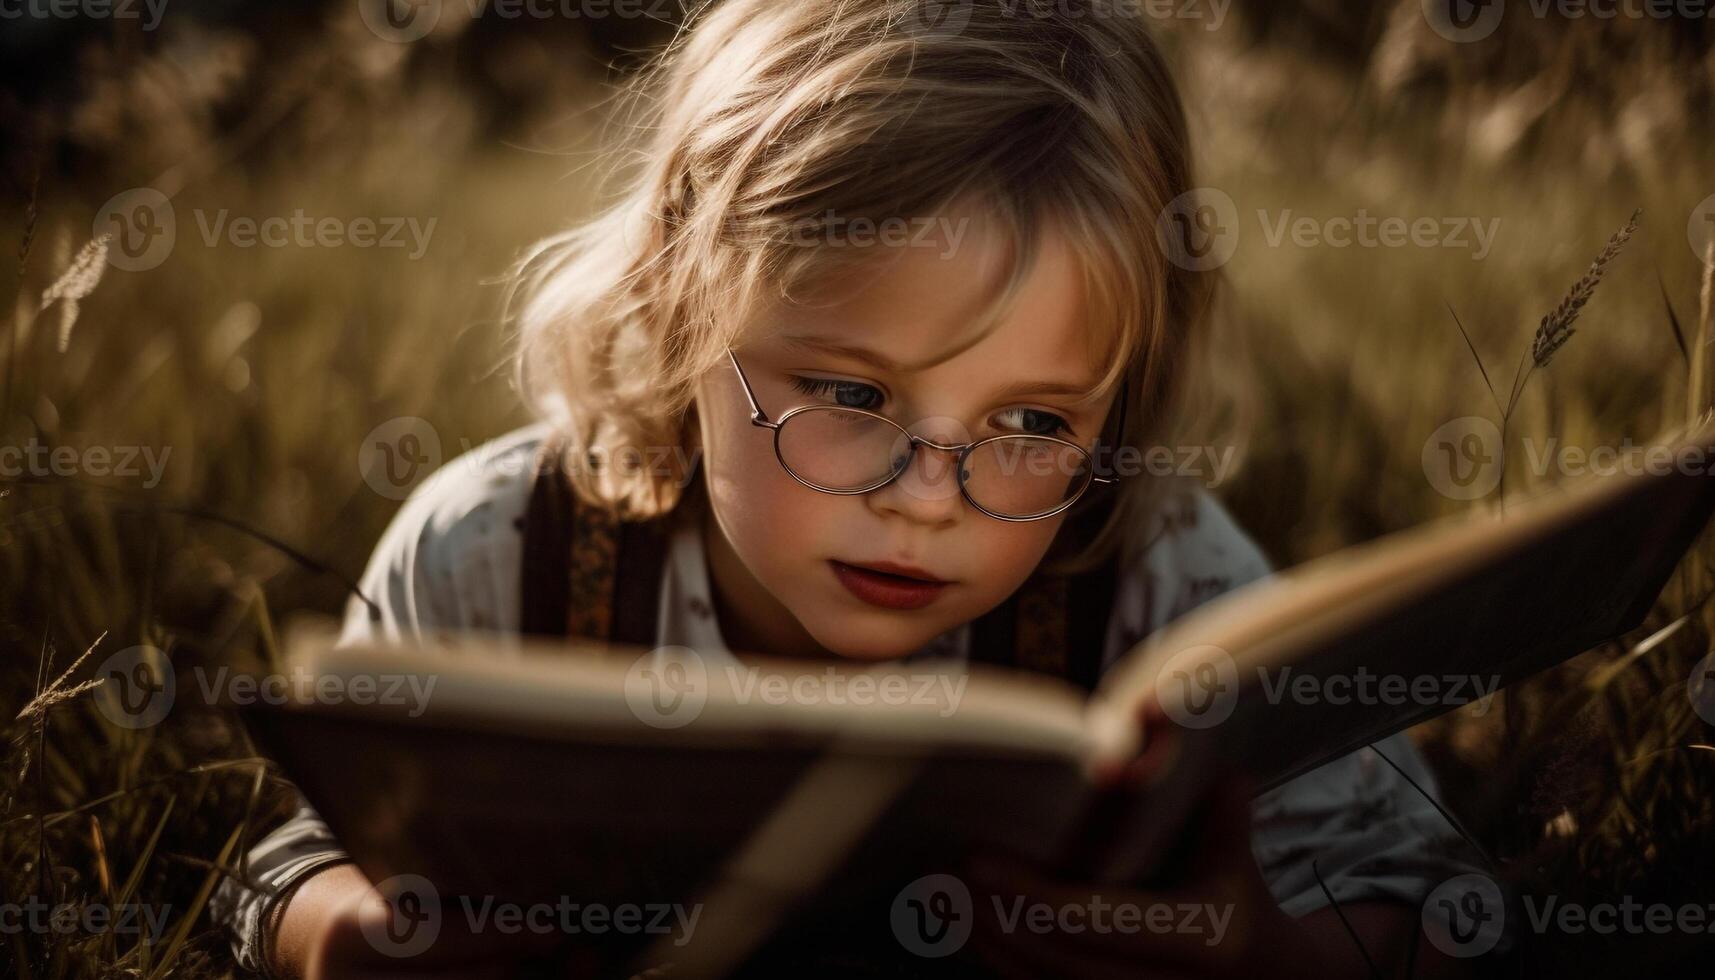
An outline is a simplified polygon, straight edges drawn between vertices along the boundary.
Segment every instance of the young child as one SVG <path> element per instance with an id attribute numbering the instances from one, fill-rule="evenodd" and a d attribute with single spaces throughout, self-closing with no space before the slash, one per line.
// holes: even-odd
<path id="1" fill-rule="evenodd" d="M 652 638 L 719 660 L 737 652 L 872 661 L 933 656 L 974 659 L 972 623 L 1001 604 L 1042 567 L 1114 569 L 1101 666 L 1197 603 L 1269 573 L 1264 557 L 1206 490 L 1177 486 L 1112 448 L 1163 445 L 1177 429 L 1213 283 L 1169 259 L 1156 241 L 1157 216 L 1193 184 L 1181 100 L 1139 13 L 1112 3 L 936 3 L 917 0 L 728 0 L 701 10 L 649 79 L 654 109 L 642 168 L 610 211 L 541 247 L 521 273 L 519 372 L 541 421 L 443 467 L 406 502 L 377 548 L 361 583 L 381 613 L 353 604 L 344 638 L 410 639 L 432 629 L 520 632 L 527 554 L 523 524 L 543 446 L 560 446 L 579 503 L 669 523 Z M 1444 822 L 1396 770 L 1365 749 L 1258 797 L 1218 791 L 1172 898 L 1235 908 L 1226 936 L 1094 933 L 979 935 L 987 963 L 1025 975 L 1365 975 L 1365 952 L 1394 953 L 1416 929 L 1422 895 L 1459 870 Z M 357 926 L 374 894 L 308 806 L 249 853 L 255 888 L 228 881 L 216 900 L 243 966 L 285 976 L 376 975 L 428 965 L 366 954 Z M 973 886 L 1047 902 L 1151 901 L 1146 892 L 1055 880 L 1041 868 L 972 868 Z M 448 975 L 501 974 L 505 963 L 479 944 L 442 943 Z M 1424 789 L 1433 783 L 1408 741 L 1396 736 L 1378 747 Z"/>

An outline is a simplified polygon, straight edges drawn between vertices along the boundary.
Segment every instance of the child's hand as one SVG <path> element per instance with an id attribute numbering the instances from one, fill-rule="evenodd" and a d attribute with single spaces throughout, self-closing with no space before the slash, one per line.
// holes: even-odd
<path id="1" fill-rule="evenodd" d="M 563 936 L 552 934 L 472 932 L 461 914 L 444 914 L 438 917 L 438 931 L 427 947 L 408 956 L 390 955 L 384 938 L 392 908 L 354 865 L 338 865 L 316 874 L 293 893 L 282 913 L 275 940 L 271 968 L 276 976 L 324 980 L 365 980 L 394 977 L 501 978 L 515 976 L 522 961 L 553 949 Z M 585 976 L 570 963 L 557 976 Z"/>
<path id="2" fill-rule="evenodd" d="M 980 858 L 968 869 L 975 915 L 970 943 L 974 952 L 1002 976 L 1157 977 L 1365 977 L 1372 971 L 1331 908 L 1295 920 L 1281 911 L 1263 879 L 1251 852 L 1250 792 L 1242 783 L 1227 780 L 1212 790 L 1187 865 L 1188 877 L 1169 890 L 1154 892 L 1132 887 L 1062 881 L 1014 861 Z M 1415 927 L 1415 910 L 1402 905 L 1364 904 L 1344 907 L 1372 954 L 1398 949 L 1402 929 Z"/>

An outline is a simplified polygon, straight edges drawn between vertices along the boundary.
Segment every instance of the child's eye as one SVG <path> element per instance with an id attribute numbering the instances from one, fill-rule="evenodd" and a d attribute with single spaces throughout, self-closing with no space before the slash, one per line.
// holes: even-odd
<path id="1" fill-rule="evenodd" d="M 793 386 L 800 392 L 818 398 L 831 398 L 834 403 L 842 407 L 872 411 L 878 411 L 884 399 L 882 393 L 873 386 L 855 382 L 797 376 L 792 376 Z"/>
<path id="2" fill-rule="evenodd" d="M 1002 425 L 1013 428 L 1024 433 L 1062 438 L 1071 430 L 1069 423 L 1058 415 L 1044 411 L 1025 408 L 1013 408 L 1001 412 L 997 417 Z"/>

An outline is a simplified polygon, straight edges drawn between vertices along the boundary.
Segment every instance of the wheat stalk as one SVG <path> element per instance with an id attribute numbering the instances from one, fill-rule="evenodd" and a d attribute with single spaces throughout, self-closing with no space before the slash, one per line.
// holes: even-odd
<path id="1" fill-rule="evenodd" d="M 1574 285 L 1556 309 L 1544 317 L 1535 334 L 1531 354 L 1535 367 L 1545 367 L 1553 355 L 1575 332 L 1572 326 L 1605 274 L 1606 269 L 1636 231 L 1641 209 L 1634 211 L 1626 225 L 1613 235 L 1587 271 Z"/>
<path id="2" fill-rule="evenodd" d="M 60 302 L 60 325 L 57 347 L 61 353 L 67 349 L 71 332 L 78 316 L 80 301 L 90 295 L 99 284 L 105 271 L 110 234 L 102 234 L 89 242 L 82 248 L 63 274 L 43 292 L 38 308 L 38 314 L 55 301 Z"/>
<path id="3" fill-rule="evenodd" d="M 1506 414 L 1511 412 L 1531 372 L 1538 368 L 1546 367 L 1554 355 L 1576 331 L 1573 326 L 1612 262 L 1635 233 L 1642 208 L 1635 209 L 1625 226 L 1613 235 L 1585 273 L 1571 288 L 1557 307 L 1543 318 L 1535 333 L 1529 353 L 1529 365 L 1516 377 Z"/>
<path id="4" fill-rule="evenodd" d="M 67 687 L 67 681 L 93 653 L 108 633 L 104 632 L 55 680 L 37 693 L 35 697 L 21 709 L 13 721 L 39 716 L 55 705 L 71 700 L 85 692 L 101 686 L 104 680 L 99 678 Z"/>

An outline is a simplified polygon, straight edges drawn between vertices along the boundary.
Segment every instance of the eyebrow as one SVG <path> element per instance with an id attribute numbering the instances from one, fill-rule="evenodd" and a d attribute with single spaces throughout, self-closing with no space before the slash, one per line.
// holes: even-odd
<path id="1" fill-rule="evenodd" d="M 787 335 L 780 338 L 790 346 L 811 349 L 861 362 L 888 373 L 901 374 L 907 372 L 901 365 L 881 353 L 865 348 L 843 344 L 810 336 Z M 1040 396 L 1068 396 L 1084 400 L 1094 400 L 1096 382 L 1081 384 L 1064 382 L 1022 381 L 1009 385 L 994 394 L 997 399 L 1010 399 L 1033 395 Z"/>

